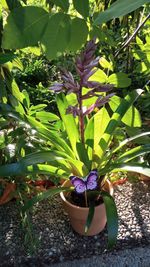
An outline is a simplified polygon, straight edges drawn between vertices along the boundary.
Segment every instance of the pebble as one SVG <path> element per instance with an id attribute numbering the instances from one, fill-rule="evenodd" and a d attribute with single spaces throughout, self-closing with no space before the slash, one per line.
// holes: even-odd
<path id="1" fill-rule="evenodd" d="M 0 206 L 0 255 L 5 255 L 7 258 L 7 263 L 13 263 L 15 262 L 16 266 L 21 266 L 21 262 L 26 258 L 26 266 L 33 266 L 36 264 L 31 262 L 37 257 L 43 259 L 48 259 L 49 262 L 62 262 L 69 260 L 77 259 L 101 254 L 106 250 L 108 237 L 106 229 L 98 235 L 91 237 L 81 236 L 74 232 L 71 227 L 68 218 L 63 210 L 59 196 L 57 196 L 51 201 L 44 201 L 37 205 L 35 212 L 33 210 L 32 218 L 34 223 L 33 225 L 33 229 L 39 241 L 39 247 L 35 255 L 33 255 L 29 258 L 27 257 L 27 253 L 23 244 L 23 234 L 20 229 L 18 208 L 13 200 L 4 206 Z M 145 246 L 150 243 L 150 209 L 149 211 L 150 203 L 150 188 L 141 184 L 132 185 L 127 183 L 122 186 L 119 186 L 114 195 L 116 204 L 118 208 L 119 222 L 118 242 L 114 250 L 116 254 L 118 249 L 130 248 L 136 246 Z"/>

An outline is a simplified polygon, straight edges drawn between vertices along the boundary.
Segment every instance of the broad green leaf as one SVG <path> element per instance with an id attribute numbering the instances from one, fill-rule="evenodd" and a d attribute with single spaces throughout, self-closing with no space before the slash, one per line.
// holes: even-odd
<path id="1" fill-rule="evenodd" d="M 60 7 L 61 8 L 66 12 L 68 11 L 69 5 L 69 0 L 51 0 L 51 2 L 55 4 L 55 5 Z"/>
<path id="2" fill-rule="evenodd" d="M 99 61 L 100 65 L 105 69 L 109 69 L 109 70 L 113 71 L 113 67 L 111 63 L 107 61 L 104 57 L 101 57 Z"/>
<path id="3" fill-rule="evenodd" d="M 104 133 L 101 138 L 99 143 L 100 147 L 100 151 L 99 156 L 101 159 L 102 157 L 105 153 L 113 136 L 115 130 L 119 124 L 121 120 L 129 108 L 139 96 L 143 91 L 144 90 L 138 89 L 133 91 L 129 94 L 123 99 L 122 100 L 120 104 L 116 110 L 113 114 L 108 124 Z"/>
<path id="4" fill-rule="evenodd" d="M 71 191 L 74 189 L 71 187 L 60 187 L 56 188 L 47 190 L 44 192 L 42 192 L 35 196 L 31 199 L 25 203 L 25 204 L 22 208 L 23 211 L 25 211 L 31 208 L 34 204 L 39 202 L 43 200 L 54 196 L 55 195 L 60 193 L 64 191 L 64 192 L 67 191 Z"/>
<path id="5" fill-rule="evenodd" d="M 70 174 L 72 173 L 73 175 L 81 177 L 85 177 L 89 172 L 89 169 L 85 166 L 84 162 L 80 161 L 81 160 L 76 160 L 69 158 L 65 161 L 69 164 Z"/>
<path id="6" fill-rule="evenodd" d="M 32 111 L 40 111 L 44 109 L 44 108 L 48 106 L 45 104 L 37 104 L 39 105 L 31 106 L 30 109 Z"/>
<path id="7" fill-rule="evenodd" d="M 21 93 L 17 84 L 15 81 L 16 80 L 10 80 L 10 81 L 6 79 L 6 83 L 13 96 L 20 102 L 23 103 L 24 95 Z"/>
<path id="8" fill-rule="evenodd" d="M 91 81 L 97 81 L 101 83 L 103 83 L 107 82 L 108 77 L 107 76 L 104 71 L 100 70 L 102 69 L 97 69 L 97 71 L 88 79 Z"/>
<path id="9" fill-rule="evenodd" d="M 108 21 L 112 19 L 120 17 L 132 12 L 133 11 L 137 9 L 141 6 L 147 3 L 150 3 L 150 0 L 125 0 L 117 0 L 107 9 L 105 11 L 100 13 L 97 17 L 94 22 L 95 25 L 99 25 Z"/>
<path id="10" fill-rule="evenodd" d="M 89 0 L 73 0 L 73 3 L 74 7 L 78 12 L 79 13 L 85 18 L 87 18 L 89 15 Z"/>
<path id="11" fill-rule="evenodd" d="M 108 79 L 108 83 L 113 84 L 114 84 L 115 87 L 120 88 L 125 88 L 131 85 L 131 80 L 132 79 L 128 78 L 128 75 L 124 73 L 120 73 L 122 72 L 118 73 L 115 73 L 109 76 Z"/>
<path id="12" fill-rule="evenodd" d="M 86 222 L 85 227 L 85 231 L 84 229 L 85 233 L 88 233 L 88 231 L 91 225 L 94 215 L 95 210 L 95 206 L 94 203 L 90 203 L 88 216 Z"/>
<path id="13" fill-rule="evenodd" d="M 52 113 L 44 111 L 38 111 L 40 112 L 36 112 L 36 118 L 40 120 L 41 122 L 48 121 L 46 122 L 51 122 L 59 120 L 60 118 L 56 115 Z"/>
<path id="14" fill-rule="evenodd" d="M 89 159 L 92 160 L 93 153 L 94 143 L 94 117 L 92 117 L 88 122 L 88 123 L 85 129 L 85 143 L 87 147 Z"/>
<path id="15" fill-rule="evenodd" d="M 46 28 L 43 36 L 41 40 L 41 41 L 44 46 L 43 48 L 48 59 L 53 59 L 57 56 L 62 52 L 64 52 L 68 45 L 70 41 L 70 30 L 71 20 L 69 15 L 62 13 L 56 13 L 49 18 L 48 24 Z"/>
<path id="16" fill-rule="evenodd" d="M 9 98 L 11 104 L 14 108 L 14 110 L 21 114 L 24 114 L 25 113 L 24 109 L 22 105 L 18 100 L 19 99 L 15 99 L 17 98 L 12 95 L 10 95 Z"/>
<path id="17" fill-rule="evenodd" d="M 64 95 L 65 94 L 58 94 L 56 100 L 58 108 L 59 111 L 62 119 L 65 126 L 65 129 L 67 133 L 70 143 L 74 152 L 78 159 L 77 146 L 77 142 L 79 142 L 79 133 L 77 125 L 75 121 L 75 119 L 72 114 L 66 114 L 66 111 L 68 107 L 68 103 Z"/>
<path id="18" fill-rule="evenodd" d="M 122 162 L 124 163 L 129 161 L 133 159 L 143 155 L 147 153 L 150 153 L 150 145 L 148 144 L 144 145 L 138 146 L 134 148 L 129 150 L 124 153 L 118 158 L 117 159 L 118 162 Z"/>
<path id="19" fill-rule="evenodd" d="M 10 61 L 11 61 L 16 58 L 16 55 L 12 53 L 7 53 L 3 54 L 5 53 L 0 53 L 0 65 L 4 64 Z"/>
<path id="20" fill-rule="evenodd" d="M 48 20 L 49 14 L 43 9 L 38 7 L 30 6 L 26 6 L 28 7 L 23 7 L 12 10 L 9 15 L 7 19 L 7 22 L 4 28 L 3 38 L 2 43 L 2 47 L 5 49 L 16 49 L 23 48 L 29 46 L 35 46 L 41 38 L 46 28 Z"/>
<path id="21" fill-rule="evenodd" d="M 105 107 L 101 108 L 94 116 L 94 154 L 98 155 L 99 153 L 99 143 L 102 136 L 107 126 L 110 119 L 109 115 Z"/>
<path id="22" fill-rule="evenodd" d="M 77 17 L 77 18 L 72 19 L 71 22 L 70 36 L 70 40 L 67 49 L 69 51 L 74 52 L 81 48 L 82 45 L 86 43 L 88 32 L 88 28 L 86 23 L 85 20 L 82 19 Z"/>
<path id="23" fill-rule="evenodd" d="M 123 116 L 122 121 L 125 124 L 131 127 L 141 127 L 141 119 L 139 111 L 133 106 L 131 106 L 127 111 L 125 115 Z M 113 96 L 109 102 L 109 105 L 113 112 L 115 112 L 115 111 L 120 104 L 122 100 L 121 98 L 117 96 Z"/>
<path id="24" fill-rule="evenodd" d="M 103 200 L 105 205 L 107 221 L 108 240 L 108 248 L 111 248 L 116 244 L 118 232 L 118 217 L 116 205 L 114 201 L 113 197 L 106 192 L 103 191 L 101 194 L 102 194 Z"/>
<path id="25" fill-rule="evenodd" d="M 15 8 L 18 8 L 22 6 L 19 0 L 5 0 L 10 11 L 11 10 Z"/>

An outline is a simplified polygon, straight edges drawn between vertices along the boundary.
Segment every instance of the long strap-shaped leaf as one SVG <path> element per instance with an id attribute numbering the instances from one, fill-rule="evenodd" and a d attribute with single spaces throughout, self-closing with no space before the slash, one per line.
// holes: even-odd
<path id="1" fill-rule="evenodd" d="M 65 129 L 70 143 L 73 151 L 77 159 L 80 159 L 87 167 L 90 171 L 90 167 L 91 163 L 89 160 L 86 149 L 85 148 L 80 139 L 80 136 L 77 124 L 72 114 L 66 114 L 66 111 L 69 105 L 66 98 L 64 94 L 59 94 L 56 99 L 57 101 L 57 105 L 62 119 L 65 126 Z"/>
<path id="2" fill-rule="evenodd" d="M 116 148 L 111 152 L 114 153 L 115 153 L 119 150 L 125 145 L 128 143 L 141 137 L 150 135 L 150 132 L 143 132 L 145 133 L 141 133 L 132 137 L 126 139 L 122 141 L 119 145 L 120 146 L 116 146 L 118 147 Z"/>
<path id="3" fill-rule="evenodd" d="M 50 189 L 44 192 L 42 192 L 31 199 L 25 203 L 25 204 L 22 209 L 24 211 L 25 211 L 31 208 L 34 204 L 43 200 L 54 196 L 55 195 L 61 193 L 59 192 L 68 191 L 72 191 L 73 189 L 73 187 L 60 187 L 58 188 Z"/>
<path id="4" fill-rule="evenodd" d="M 133 160 L 133 159 L 143 155 L 147 153 L 150 153 L 150 144 L 148 144 L 144 145 L 138 146 L 134 148 L 129 150 L 130 151 L 127 151 L 124 153 L 118 158 L 117 159 L 118 162 L 123 162 L 123 163 Z"/>
<path id="5" fill-rule="evenodd" d="M 94 216 L 95 208 L 94 202 L 91 202 L 89 208 L 89 210 L 86 222 L 84 232 L 87 234 L 92 222 Z M 99 223 L 98 221 L 97 223 Z"/>
<path id="6" fill-rule="evenodd" d="M 52 175 L 55 177 L 61 177 L 67 179 L 70 174 L 69 170 L 68 172 L 60 167 L 53 166 L 44 164 L 37 164 L 26 166 L 19 162 L 15 163 L 7 164 L 6 165 L 0 166 L 0 172 L 1 176 L 5 177 L 12 176 L 16 176 L 27 175 L 32 174 L 30 175 L 37 174 L 43 174 Z"/>
<path id="7" fill-rule="evenodd" d="M 55 147 L 62 151 L 64 151 L 73 158 L 75 158 L 75 156 L 73 152 L 66 142 L 62 139 L 59 136 L 56 132 L 52 132 L 41 123 L 39 122 L 34 118 L 30 116 L 24 115 L 24 116 L 20 114 L 17 112 L 13 111 L 9 105 L 0 105 L 0 107 L 2 110 L 0 111 L 3 115 L 14 118 L 14 119 L 19 120 L 23 122 L 27 123 L 32 127 L 37 130 L 38 134 L 45 139 L 50 141 Z"/>
<path id="8" fill-rule="evenodd" d="M 65 126 L 65 127 L 69 140 L 70 143 L 74 152 L 75 152 L 76 156 L 78 156 L 77 150 L 76 149 L 76 145 L 78 141 L 79 143 L 79 132 L 76 124 L 75 119 L 72 114 L 66 114 L 66 111 L 68 107 L 68 103 L 64 94 L 58 94 L 56 98 L 58 108 L 62 119 Z"/>
<path id="9" fill-rule="evenodd" d="M 31 126 L 33 126 L 38 132 L 42 137 L 44 137 L 51 142 L 54 147 L 55 147 L 59 150 L 62 149 L 60 150 L 64 151 L 72 157 L 74 158 L 74 156 L 73 152 L 66 142 L 62 139 L 60 138 L 58 134 L 53 132 L 49 130 L 39 122 L 37 121 L 33 118 L 29 116 L 26 116 L 27 120 Z"/>
<path id="10" fill-rule="evenodd" d="M 102 194 L 103 200 L 105 205 L 107 221 L 108 239 L 108 248 L 112 248 L 115 244 L 117 240 L 118 228 L 118 217 L 116 205 L 114 200 L 113 197 L 106 192 L 103 191 L 101 194 Z"/>
<path id="11" fill-rule="evenodd" d="M 150 3 L 150 0 L 117 0 L 107 9 L 103 12 L 100 13 L 97 17 L 94 22 L 94 24 L 98 25 L 102 23 L 106 22 L 110 20 L 118 17 L 123 16 L 135 10 L 141 6 L 147 3 Z"/>
<path id="12" fill-rule="evenodd" d="M 108 165 L 104 168 L 99 171 L 100 175 L 106 175 L 104 174 L 108 173 L 112 171 L 115 172 L 122 171 L 126 171 L 140 173 L 150 177 L 150 169 L 146 164 L 140 163 L 115 163 L 117 164 L 112 164 Z"/>
<path id="13" fill-rule="evenodd" d="M 134 102 L 143 91 L 142 89 L 138 89 L 133 91 L 129 94 L 122 100 L 120 104 L 116 110 L 113 114 L 108 124 L 104 133 L 101 138 L 100 142 L 99 143 L 100 147 L 100 151 L 99 155 L 101 159 L 104 155 L 109 145 L 109 143 L 117 126 L 118 126 L 122 118 L 125 114 L 128 109 Z"/>

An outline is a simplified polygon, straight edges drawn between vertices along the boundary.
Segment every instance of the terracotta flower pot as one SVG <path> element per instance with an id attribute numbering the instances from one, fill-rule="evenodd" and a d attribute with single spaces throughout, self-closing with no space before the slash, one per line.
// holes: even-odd
<path id="1" fill-rule="evenodd" d="M 68 214 L 70 221 L 70 222 L 72 226 L 75 231 L 82 235 L 92 236 L 97 234 L 101 232 L 104 228 L 106 224 L 106 213 L 104 203 L 101 204 L 95 207 L 95 211 L 93 219 L 90 227 L 87 233 L 88 234 L 85 234 L 84 229 L 89 210 L 89 208 L 76 206 L 67 201 L 65 195 L 68 193 L 64 192 L 61 192 L 60 195 L 63 202 L 63 206 L 65 210 Z M 113 189 L 112 185 L 109 180 L 107 180 L 104 187 L 104 190 L 108 192 L 112 195 L 113 195 Z M 71 185 L 70 181 L 65 181 L 62 186 L 66 187 Z"/>
<path id="2" fill-rule="evenodd" d="M 2 205 L 10 201 L 14 196 L 14 195 L 16 188 L 16 184 L 11 182 L 6 182 L 5 180 L 1 179 L 0 178 L 0 183 L 5 187 L 4 190 L 3 194 L 0 198 L 0 205 Z"/>

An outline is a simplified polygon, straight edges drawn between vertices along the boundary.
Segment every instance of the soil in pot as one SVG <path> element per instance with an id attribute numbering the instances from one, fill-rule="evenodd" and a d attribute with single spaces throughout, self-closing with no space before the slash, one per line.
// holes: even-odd
<path id="1" fill-rule="evenodd" d="M 66 197 L 66 200 L 72 204 L 80 207 L 86 207 L 85 197 L 82 193 L 82 196 L 81 194 L 77 194 L 77 193 L 73 191 L 74 192 L 68 192 L 65 197 Z M 95 207 L 96 206 L 97 206 L 103 203 L 103 199 L 100 197 L 94 200 Z"/>

